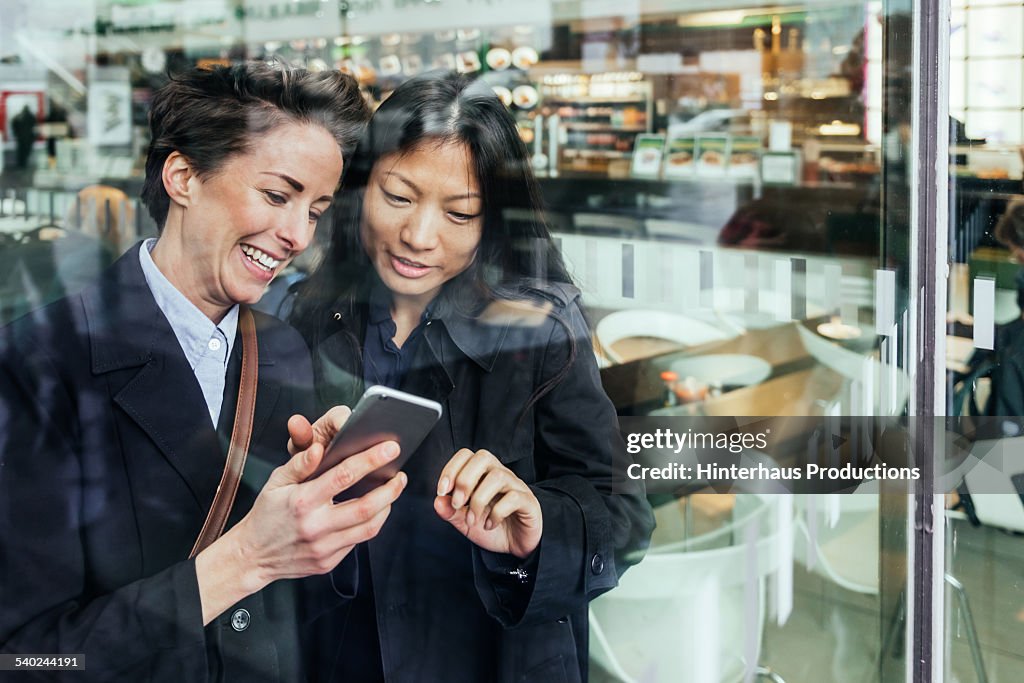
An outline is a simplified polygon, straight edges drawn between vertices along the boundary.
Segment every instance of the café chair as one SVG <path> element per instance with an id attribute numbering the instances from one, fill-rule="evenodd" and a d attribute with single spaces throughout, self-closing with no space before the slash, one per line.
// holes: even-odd
<path id="1" fill-rule="evenodd" d="M 716 341 L 722 341 L 737 335 L 735 331 L 727 331 L 691 317 L 665 311 L 636 309 L 615 311 L 601 319 L 594 330 L 600 348 L 600 352 L 612 365 L 639 358 Z M 629 339 L 636 339 L 638 343 L 632 346 L 630 354 L 623 354 L 622 349 L 616 349 L 615 345 Z M 648 346 L 651 352 L 644 351 Z"/>
<path id="2" fill-rule="evenodd" d="M 808 353 L 820 364 L 832 370 L 845 379 L 838 395 L 830 398 L 839 410 L 839 414 L 846 416 L 888 416 L 900 414 L 909 397 L 910 383 L 907 372 L 893 365 L 884 364 L 872 356 L 846 348 L 823 337 L 804 325 L 797 325 L 799 337 Z"/>
<path id="3" fill-rule="evenodd" d="M 590 655 L 593 666 L 620 683 L 648 683 L 685 681 L 689 683 L 738 683 L 750 675 L 777 683 L 785 683 L 778 673 L 757 665 L 766 614 L 766 581 L 790 555 L 782 535 L 768 523 L 761 532 L 761 521 L 772 519 L 784 497 L 741 494 L 737 496 L 737 520 L 729 530 L 733 540 L 723 547 L 666 552 L 653 547 L 642 561 L 624 574 L 618 587 L 594 600 L 590 608 Z M 699 537 L 689 543 L 694 549 L 700 545 Z"/>
<path id="4" fill-rule="evenodd" d="M 880 595 L 879 487 L 877 481 L 869 481 L 860 485 L 856 492 L 843 494 L 812 494 L 796 497 L 797 507 L 794 559 L 806 566 L 808 570 L 818 574 L 844 589 L 867 595 Z M 981 655 L 981 650 L 970 606 L 964 586 L 953 575 L 946 573 L 944 579 L 946 584 L 954 593 L 970 651 L 978 683 L 987 683 L 988 679 Z"/>
<path id="5" fill-rule="evenodd" d="M 864 594 L 877 595 L 879 591 L 878 560 L 879 536 L 879 506 L 877 481 L 864 482 L 854 493 L 834 494 L 807 494 L 796 497 L 797 508 L 794 559 L 845 590 Z"/>

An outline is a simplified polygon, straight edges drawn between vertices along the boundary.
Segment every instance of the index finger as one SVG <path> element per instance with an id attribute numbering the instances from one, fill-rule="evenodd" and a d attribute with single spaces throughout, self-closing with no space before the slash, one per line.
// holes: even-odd
<path id="1" fill-rule="evenodd" d="M 438 481 L 437 496 L 445 496 L 451 489 L 459 472 L 468 460 L 474 455 L 473 451 L 467 448 L 463 448 L 456 452 L 444 467 Z"/>
<path id="2" fill-rule="evenodd" d="M 400 449 L 398 443 L 394 441 L 384 441 L 368 449 L 347 458 L 318 477 L 310 483 L 317 487 L 317 497 L 332 501 L 338 494 L 354 485 L 367 475 L 394 460 L 399 455 Z"/>

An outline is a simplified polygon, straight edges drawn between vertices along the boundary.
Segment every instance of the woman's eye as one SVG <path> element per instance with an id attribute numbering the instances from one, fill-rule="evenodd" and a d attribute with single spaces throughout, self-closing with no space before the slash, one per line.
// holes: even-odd
<path id="1" fill-rule="evenodd" d="M 322 215 L 321 213 L 312 210 L 309 214 L 309 218 L 310 222 L 316 223 L 320 219 Z"/>
<path id="2" fill-rule="evenodd" d="M 264 190 L 264 194 L 268 199 L 272 203 L 276 205 L 282 205 L 287 202 L 287 198 L 283 195 L 274 191 Z"/>
<path id="3" fill-rule="evenodd" d="M 394 204 L 404 205 L 409 203 L 408 199 L 399 195 L 393 194 L 383 189 L 382 188 L 382 192 L 388 201 Z"/>
<path id="4" fill-rule="evenodd" d="M 459 222 L 467 222 L 475 218 L 479 214 L 468 214 L 459 212 L 449 211 L 449 215 L 455 220 Z"/>

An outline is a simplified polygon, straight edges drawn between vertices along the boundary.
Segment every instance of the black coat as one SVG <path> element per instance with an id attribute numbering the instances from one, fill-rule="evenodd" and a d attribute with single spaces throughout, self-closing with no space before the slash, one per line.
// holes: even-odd
<path id="1" fill-rule="evenodd" d="M 0 651 L 8 654 L 85 653 L 86 672 L 66 673 L 68 681 L 163 681 L 183 683 L 206 681 L 297 681 L 302 677 L 297 634 L 298 582 L 281 581 L 233 606 L 204 629 L 194 563 L 186 559 L 207 513 L 221 475 L 234 415 L 242 344 L 236 339 L 229 368 L 219 430 L 213 428 L 201 389 L 171 329 L 146 286 L 136 247 L 115 263 L 96 286 L 43 308 L 3 329 L 0 344 Z M 259 358 L 259 379 L 250 452 L 229 525 L 246 513 L 272 469 L 286 460 L 287 418 L 296 412 L 312 416 L 311 373 L 307 348 L 294 329 L 256 312 Z M 249 626 L 236 632 L 230 620 L 239 608 L 249 611 Z M 315 596 L 320 608 L 337 599 L 332 591 Z M 329 577 L 317 577 L 304 585 L 329 589 Z M 59 674 L 45 673 L 42 680 L 54 681 Z"/>
<path id="2" fill-rule="evenodd" d="M 445 681 L 449 683 L 578 682 L 588 679 L 588 600 L 614 587 L 625 567 L 640 560 L 654 523 L 641 483 L 618 480 L 612 493 L 613 470 L 622 473 L 626 456 L 613 407 L 603 391 L 576 288 L 566 285 L 544 285 L 531 291 L 534 303 L 551 307 L 553 315 L 522 315 L 514 308 L 479 318 L 465 317 L 439 301 L 400 388 L 442 402 L 445 415 L 405 467 L 410 481 L 379 536 L 368 544 L 384 673 L 388 683 Z M 522 588 L 504 574 L 517 565 L 515 558 L 481 551 L 434 513 L 433 500 L 441 469 L 459 448 L 489 450 L 532 488 L 542 507 L 544 529 L 533 582 Z M 354 404 L 363 390 L 361 344 L 366 327 L 366 306 L 331 310 L 308 336 L 314 340 L 314 372 L 322 405 Z M 537 388 L 567 366 L 572 341 L 577 354 L 565 377 L 524 414 L 520 415 Z M 347 624 L 341 628 L 373 628 L 373 623 Z"/>

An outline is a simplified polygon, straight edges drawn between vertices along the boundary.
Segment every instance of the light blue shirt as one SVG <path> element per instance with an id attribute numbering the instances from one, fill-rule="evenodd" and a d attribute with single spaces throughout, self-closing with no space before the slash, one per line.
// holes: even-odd
<path id="1" fill-rule="evenodd" d="M 232 306 L 217 326 L 179 291 L 171 283 L 157 267 L 150 254 L 157 240 L 152 238 L 145 241 L 139 252 L 142 269 L 148 286 L 158 306 L 168 321 L 201 388 L 214 426 L 218 423 L 222 405 L 226 371 L 236 334 L 238 318 L 238 305 Z"/>

